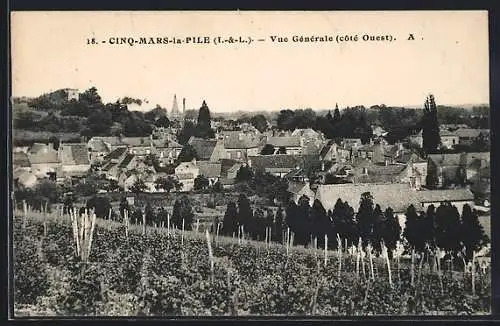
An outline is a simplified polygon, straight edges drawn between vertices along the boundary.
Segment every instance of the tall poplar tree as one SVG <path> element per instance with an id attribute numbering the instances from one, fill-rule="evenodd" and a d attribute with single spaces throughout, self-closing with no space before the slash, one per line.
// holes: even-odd
<path id="1" fill-rule="evenodd" d="M 198 137 L 205 138 L 214 138 L 214 133 L 212 129 L 211 128 L 211 120 L 210 111 L 205 101 L 203 101 L 202 105 L 199 110 L 198 118 L 197 123 L 197 131 Z"/>
<path id="2" fill-rule="evenodd" d="M 434 97 L 431 93 L 426 99 L 424 106 L 424 114 L 422 120 L 422 126 L 423 148 L 426 154 L 432 154 L 437 152 L 439 146 L 441 141 L 439 131 L 439 125 L 437 115 L 437 108 Z"/>

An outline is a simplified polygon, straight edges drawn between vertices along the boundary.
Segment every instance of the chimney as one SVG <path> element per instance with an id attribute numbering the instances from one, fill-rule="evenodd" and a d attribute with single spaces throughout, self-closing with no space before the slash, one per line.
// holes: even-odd
<path id="1" fill-rule="evenodd" d="M 183 115 L 185 115 L 186 105 L 186 100 L 187 99 L 183 98 Z"/>

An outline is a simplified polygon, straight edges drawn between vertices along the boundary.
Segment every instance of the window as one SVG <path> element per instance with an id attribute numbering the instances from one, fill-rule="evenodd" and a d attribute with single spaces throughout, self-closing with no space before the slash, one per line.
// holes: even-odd
<path id="1" fill-rule="evenodd" d="M 239 150 L 237 153 L 237 158 L 241 158 L 241 153 Z"/>

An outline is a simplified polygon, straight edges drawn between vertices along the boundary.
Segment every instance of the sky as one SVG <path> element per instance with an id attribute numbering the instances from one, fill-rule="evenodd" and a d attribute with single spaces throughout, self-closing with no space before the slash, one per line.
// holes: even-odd
<path id="1" fill-rule="evenodd" d="M 186 97 L 187 109 L 198 109 L 204 99 L 212 111 L 219 112 L 308 108 L 322 109 L 360 105 L 422 105 L 428 93 L 434 93 L 438 105 L 489 104 L 488 16 L 486 11 L 355 12 L 177 12 L 12 12 L 11 24 L 12 96 L 33 96 L 67 87 L 82 90 L 95 86 L 105 102 L 113 102 L 125 96 L 148 100 L 149 109 L 157 104 L 170 109 L 175 93 L 180 102 Z M 184 37 L 209 36 L 211 44 L 110 45 L 110 37 Z M 291 41 L 293 36 L 358 35 L 358 42 L 299 43 Z M 213 38 L 218 37 L 240 36 L 266 40 L 249 44 L 214 45 Z M 364 42 L 361 37 L 365 35 L 390 35 L 396 39 L 391 42 Z M 288 37 L 288 42 L 272 43 L 270 36 Z M 93 37 L 102 44 L 87 45 L 87 38 Z M 416 40 L 407 40 L 411 32 Z"/>

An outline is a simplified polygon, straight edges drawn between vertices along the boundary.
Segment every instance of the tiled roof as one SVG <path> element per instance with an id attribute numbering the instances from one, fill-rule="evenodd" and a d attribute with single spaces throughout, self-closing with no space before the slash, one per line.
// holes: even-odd
<path id="1" fill-rule="evenodd" d="M 122 168 L 126 168 L 130 162 L 134 159 L 135 155 L 131 154 L 126 154 L 123 160 L 120 162 L 119 167 Z"/>
<path id="2" fill-rule="evenodd" d="M 110 162 L 106 164 L 102 167 L 102 171 L 106 172 L 111 170 L 111 169 L 119 164 L 116 163 Z"/>
<path id="3" fill-rule="evenodd" d="M 335 142 L 333 141 L 335 140 L 329 140 L 323 147 L 320 152 L 320 156 L 323 157 L 328 153 Z"/>
<path id="4" fill-rule="evenodd" d="M 23 152 L 14 152 L 12 155 L 12 162 L 15 167 L 29 167 L 31 166 L 29 158 L 27 154 Z"/>
<path id="5" fill-rule="evenodd" d="M 87 145 L 91 150 L 91 151 L 98 152 L 109 152 L 109 149 L 105 142 L 101 139 L 93 137 L 90 141 L 89 141 Z"/>
<path id="6" fill-rule="evenodd" d="M 474 138 L 479 137 L 480 133 L 488 135 L 491 131 L 488 129 L 480 129 L 464 128 L 460 128 L 456 130 L 452 133 L 454 134 L 461 138 Z"/>
<path id="7" fill-rule="evenodd" d="M 447 137 L 457 136 L 455 132 L 453 132 L 446 130 L 440 130 L 439 133 L 442 138 L 444 136 Z"/>
<path id="8" fill-rule="evenodd" d="M 438 166 L 459 166 L 461 163 L 463 158 L 462 154 L 429 154 L 428 156 L 429 160 L 433 162 Z"/>
<path id="9" fill-rule="evenodd" d="M 221 175 L 221 163 L 198 162 L 197 162 L 197 164 L 199 168 L 199 174 L 204 176 L 208 178 L 213 178 L 222 176 Z"/>
<path id="10" fill-rule="evenodd" d="M 117 146 L 121 144 L 121 142 L 120 137 L 115 136 L 107 137 L 102 137 L 98 136 L 100 137 L 92 137 L 92 139 L 88 142 L 93 141 L 98 139 L 112 146 Z"/>
<path id="11" fill-rule="evenodd" d="M 307 183 L 303 182 L 294 182 L 292 181 L 288 183 L 288 192 L 295 194 L 299 194 L 301 190 L 303 190 L 307 185 Z"/>
<path id="12" fill-rule="evenodd" d="M 175 175 L 177 176 L 180 181 L 185 180 L 194 179 L 194 174 L 192 173 L 180 173 Z"/>
<path id="13" fill-rule="evenodd" d="M 408 166 L 399 164 L 391 165 L 386 165 L 388 166 L 373 164 L 369 164 L 368 166 L 362 167 L 355 167 L 352 172 L 354 175 L 353 181 L 359 183 L 391 183 L 399 181 L 399 177 L 406 168 Z M 366 168 L 368 173 L 366 174 L 361 173 L 364 168 Z"/>
<path id="14" fill-rule="evenodd" d="M 49 148 L 48 147 L 48 145 L 43 143 L 35 143 L 30 147 L 29 152 L 31 154 L 36 154 L 38 151 Z"/>
<path id="15" fill-rule="evenodd" d="M 121 156 L 127 152 L 127 148 L 125 147 L 120 147 L 118 148 L 117 148 L 104 157 L 105 160 L 119 159 Z"/>
<path id="16" fill-rule="evenodd" d="M 87 144 L 63 144 L 60 148 L 60 155 L 61 161 L 63 165 L 86 165 L 90 164 L 88 155 Z"/>
<path id="17" fill-rule="evenodd" d="M 59 160 L 58 153 L 56 150 L 46 147 L 31 155 L 29 159 L 30 159 L 31 164 L 42 164 L 59 163 Z"/>
<path id="18" fill-rule="evenodd" d="M 211 157 L 217 142 L 217 140 L 213 139 L 203 139 L 201 138 L 191 137 L 188 142 L 194 149 L 196 153 L 199 160 L 206 161 L 210 160 Z"/>
<path id="19" fill-rule="evenodd" d="M 267 144 L 273 145 L 273 146 L 277 148 L 280 147 L 301 147 L 301 142 L 300 137 L 296 136 L 284 136 L 280 137 L 269 137 L 267 140 Z"/>
<path id="20" fill-rule="evenodd" d="M 481 159 L 485 160 L 489 162 L 490 160 L 490 152 L 476 152 L 472 153 L 450 154 L 431 154 L 427 157 L 432 161 L 438 166 L 451 166 L 468 165 L 477 159 Z"/>
<path id="21" fill-rule="evenodd" d="M 293 155 L 280 154 L 276 155 L 271 155 L 253 156 L 248 158 L 252 167 L 259 170 L 269 169 L 276 168 L 280 169 L 287 168 L 287 169 L 292 168 L 301 167 L 304 165 L 304 161 L 302 157 L 298 155 Z"/>
<path id="22" fill-rule="evenodd" d="M 121 144 L 134 147 L 148 147 L 151 145 L 150 138 L 148 137 L 123 137 L 121 140 Z"/>
<path id="23" fill-rule="evenodd" d="M 383 210 L 390 207 L 396 212 L 405 212 L 408 206 L 412 203 L 415 207 L 419 204 L 412 195 L 416 191 L 411 188 L 409 184 L 334 184 L 332 185 L 318 185 L 316 196 L 327 210 L 333 209 L 337 200 L 340 198 L 345 201 L 357 212 L 359 208 L 361 194 L 369 191 L 374 198 L 374 204 L 379 204 Z"/>
<path id="24" fill-rule="evenodd" d="M 422 163 L 427 162 L 417 154 L 412 152 L 406 152 L 404 153 L 403 153 L 399 156 L 396 159 L 397 162 L 406 164 L 410 162 L 417 163 Z"/>
<path id="25" fill-rule="evenodd" d="M 172 140 L 169 140 L 157 139 L 152 141 L 155 148 L 182 148 L 183 146 L 177 142 Z"/>
<path id="26" fill-rule="evenodd" d="M 238 132 L 232 132 L 230 133 L 225 133 L 223 137 L 224 137 L 224 147 L 227 149 L 243 149 L 256 148 L 262 145 L 263 140 L 262 136 L 258 135 Z"/>
<path id="27" fill-rule="evenodd" d="M 17 178 L 19 183 L 24 185 L 28 185 L 31 183 L 35 183 L 37 178 L 36 177 L 35 175 L 30 172 L 26 171 L 23 171 L 23 172 L 19 174 Z"/>
<path id="28" fill-rule="evenodd" d="M 316 137 L 322 137 L 322 135 L 314 130 L 310 128 L 305 128 L 307 129 L 296 129 L 292 132 L 291 136 L 302 136 L 311 138 Z"/>

